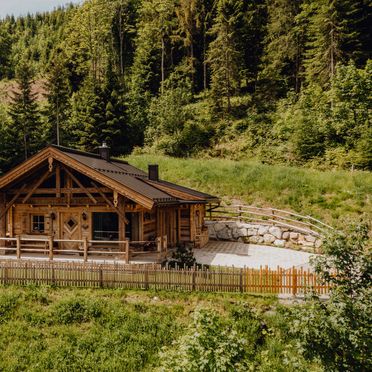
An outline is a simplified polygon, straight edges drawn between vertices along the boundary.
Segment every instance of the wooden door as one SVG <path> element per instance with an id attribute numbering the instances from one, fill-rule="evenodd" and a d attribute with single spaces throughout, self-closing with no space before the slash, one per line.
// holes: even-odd
<path id="1" fill-rule="evenodd" d="M 81 240 L 81 228 L 80 213 L 76 212 L 68 212 L 66 213 L 61 213 L 61 228 L 60 230 L 62 233 L 61 239 L 74 240 Z M 63 249 L 74 249 L 74 250 L 79 248 L 79 242 L 64 242 L 62 245 Z"/>

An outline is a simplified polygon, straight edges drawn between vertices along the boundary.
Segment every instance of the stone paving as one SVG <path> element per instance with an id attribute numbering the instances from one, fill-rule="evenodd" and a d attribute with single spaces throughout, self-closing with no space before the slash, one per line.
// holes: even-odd
<path id="1" fill-rule="evenodd" d="M 309 258 L 315 254 L 290 249 L 267 246 L 224 241 L 210 241 L 206 246 L 201 249 L 193 250 L 198 263 L 211 265 L 258 268 L 262 265 L 274 269 L 278 266 L 285 268 L 289 268 L 293 266 L 300 267 L 309 268 Z"/>

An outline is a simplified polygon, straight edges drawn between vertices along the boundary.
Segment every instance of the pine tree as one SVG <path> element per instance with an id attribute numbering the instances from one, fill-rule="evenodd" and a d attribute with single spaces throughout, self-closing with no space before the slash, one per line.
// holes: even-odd
<path id="1" fill-rule="evenodd" d="M 304 62 L 306 79 L 308 83 L 317 83 L 327 88 L 329 82 L 333 79 L 336 71 L 336 64 L 341 61 L 342 54 L 340 43 L 344 25 L 335 0 L 320 0 L 316 2 L 305 3 L 303 7 L 302 17 L 307 17 L 309 21 L 307 29 L 308 39 L 306 45 L 306 49 Z"/>
<path id="2" fill-rule="evenodd" d="M 32 92 L 33 78 L 33 70 L 28 62 L 22 61 L 16 71 L 16 81 L 18 86 L 18 90 L 13 91 L 13 95 L 9 113 L 12 120 L 11 125 L 8 129 L 10 141 L 10 150 L 15 161 L 27 158 L 41 147 L 43 141 L 40 129 L 40 119 L 36 99 L 36 94 Z"/>
<path id="3" fill-rule="evenodd" d="M 90 79 L 87 79 L 79 91 L 73 94 L 71 98 L 71 115 L 68 122 L 68 132 L 70 135 L 68 145 L 87 151 L 94 151 L 97 146 L 101 145 L 104 137 L 101 130 L 105 127 L 105 102 L 104 102 L 102 89 Z"/>
<path id="4" fill-rule="evenodd" d="M 217 14 L 214 20 L 214 23 L 210 32 L 215 38 L 209 45 L 208 57 L 208 61 L 211 67 L 211 80 L 212 94 L 217 110 L 223 110 L 224 103 L 223 100 L 226 99 L 227 103 L 227 111 L 231 111 L 231 97 L 238 90 L 240 83 L 240 71 L 242 60 L 242 53 L 238 46 L 236 38 L 236 28 L 242 16 L 242 12 L 243 2 L 231 0 L 219 0 L 217 6 Z"/>
<path id="5" fill-rule="evenodd" d="M 263 70 L 260 77 L 265 81 L 266 88 L 271 98 L 274 92 L 277 95 L 285 95 L 288 90 L 292 89 L 297 93 L 300 91 L 301 83 L 302 62 L 304 50 L 304 36 L 305 20 L 298 17 L 301 10 L 300 6 L 302 1 L 282 0 L 275 0 L 268 3 L 268 20 L 264 45 L 265 43 L 264 54 L 262 60 Z"/>
<path id="6" fill-rule="evenodd" d="M 51 63 L 45 87 L 47 92 L 46 96 L 47 100 L 47 104 L 45 112 L 46 118 L 50 132 L 49 138 L 50 142 L 58 145 L 63 144 L 63 140 L 66 136 L 64 133 L 69 113 L 69 99 L 71 92 L 68 77 L 68 72 L 65 65 L 65 59 L 61 56 L 57 56 Z"/>
<path id="7" fill-rule="evenodd" d="M 176 13 L 179 27 L 178 30 L 184 46 L 187 50 L 187 58 L 191 76 L 191 80 L 194 85 L 195 65 L 195 54 L 194 50 L 195 38 L 201 27 L 200 10 L 201 6 L 199 0 L 180 0 L 178 5 L 176 8 Z"/>

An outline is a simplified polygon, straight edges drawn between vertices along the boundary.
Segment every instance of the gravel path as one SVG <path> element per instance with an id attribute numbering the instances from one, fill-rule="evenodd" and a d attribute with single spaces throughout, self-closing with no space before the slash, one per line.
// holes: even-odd
<path id="1" fill-rule="evenodd" d="M 289 268 L 293 266 L 309 268 L 309 259 L 313 254 L 305 252 L 282 248 L 233 242 L 214 241 L 210 241 L 203 249 L 195 249 L 194 252 L 197 262 L 202 264 L 226 266 L 243 267 L 258 268 L 262 265 L 274 269 L 278 266 L 285 268 Z"/>

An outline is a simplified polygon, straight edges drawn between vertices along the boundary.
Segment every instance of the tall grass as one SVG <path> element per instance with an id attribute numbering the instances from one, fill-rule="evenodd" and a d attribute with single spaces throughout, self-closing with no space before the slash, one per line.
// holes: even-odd
<path id="1" fill-rule="evenodd" d="M 47 370 L 58 371 L 149 371 L 159 364 L 159 353 L 162 347 L 171 345 L 172 341 L 179 337 L 190 321 L 192 313 L 198 305 L 212 306 L 223 312 L 234 306 L 235 302 L 243 300 L 252 304 L 258 308 L 266 308 L 277 301 L 270 297 L 253 297 L 237 294 L 192 294 L 178 293 L 91 289 L 69 289 L 31 286 L 23 287 L 0 287 L 0 371 L 43 371 Z"/>
<path id="2" fill-rule="evenodd" d="M 372 174 L 368 172 L 357 171 L 353 172 L 343 171 L 321 171 L 312 169 L 270 165 L 266 165 L 253 161 L 235 161 L 223 159 L 179 159 L 162 156 L 148 155 L 131 155 L 126 159 L 132 164 L 146 170 L 148 163 L 159 163 L 161 179 L 170 181 L 218 196 L 228 201 L 235 199 L 257 206 L 267 206 L 292 210 L 304 214 L 308 214 L 334 224 L 341 217 L 357 218 L 359 216 L 371 214 L 372 210 Z"/>

